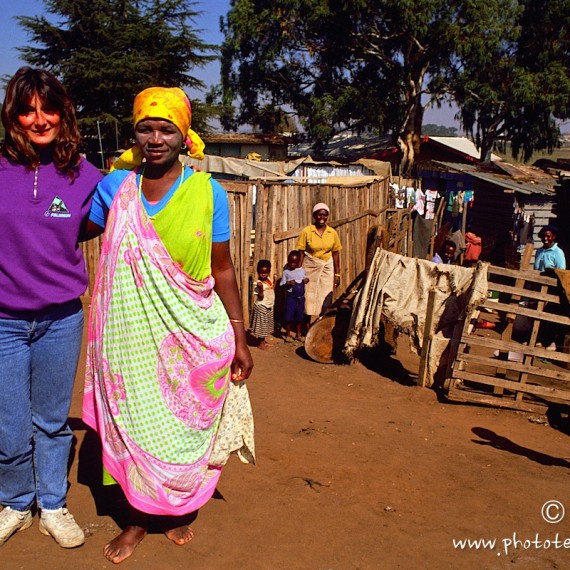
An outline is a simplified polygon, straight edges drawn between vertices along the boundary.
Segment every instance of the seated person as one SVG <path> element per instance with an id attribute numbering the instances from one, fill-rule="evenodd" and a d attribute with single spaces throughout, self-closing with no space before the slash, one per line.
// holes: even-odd
<path id="1" fill-rule="evenodd" d="M 451 264 L 454 262 L 456 253 L 456 244 L 450 240 L 446 240 L 443 244 L 441 248 L 440 252 L 436 253 L 431 260 L 432 262 L 437 263 Z"/>

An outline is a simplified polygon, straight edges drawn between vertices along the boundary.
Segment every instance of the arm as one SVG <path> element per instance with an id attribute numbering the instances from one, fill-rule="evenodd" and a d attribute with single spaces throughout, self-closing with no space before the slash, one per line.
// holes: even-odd
<path id="1" fill-rule="evenodd" d="M 256 285 L 257 287 L 257 296 L 258 300 L 263 300 L 264 296 L 264 294 L 263 283 L 260 281 L 258 281 Z"/>
<path id="2" fill-rule="evenodd" d="M 79 241 L 87 241 L 100 235 L 104 230 L 111 205 L 114 198 L 118 190 L 130 172 L 126 171 L 115 170 L 100 180 L 95 189 L 91 203 L 91 209 L 88 220 L 82 229 Z"/>
<path id="3" fill-rule="evenodd" d="M 100 226 L 91 220 L 88 220 L 82 229 L 81 236 L 80 234 L 79 241 L 87 241 L 96 237 L 103 233 L 104 228 Z"/>
<path id="4" fill-rule="evenodd" d="M 333 251 L 332 253 L 334 272 L 335 276 L 334 277 L 334 287 L 338 287 L 340 284 L 340 258 L 339 251 Z"/>
<path id="5" fill-rule="evenodd" d="M 563 250 L 558 247 L 557 256 L 557 263 L 556 267 L 560 269 L 566 269 L 566 259 Z"/>
<path id="6" fill-rule="evenodd" d="M 232 371 L 231 377 L 233 381 L 239 381 L 247 379 L 250 375 L 253 367 L 253 361 L 246 342 L 246 336 L 240 298 L 234 269 L 230 254 L 229 241 L 223 242 L 213 242 L 212 247 L 212 274 L 215 280 L 214 289 L 219 296 L 229 316 L 231 324 L 234 330 L 236 342 L 236 353 L 231 367 Z"/>
<path id="7" fill-rule="evenodd" d="M 307 228 L 304 228 L 301 232 L 299 236 L 296 244 L 296 248 L 300 253 L 300 260 L 299 267 L 302 267 L 305 255 L 305 252 L 307 248 Z"/>

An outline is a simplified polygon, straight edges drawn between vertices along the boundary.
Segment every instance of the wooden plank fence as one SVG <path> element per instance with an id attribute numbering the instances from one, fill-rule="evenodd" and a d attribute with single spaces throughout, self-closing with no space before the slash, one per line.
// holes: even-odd
<path id="1" fill-rule="evenodd" d="M 312 207 L 319 202 L 326 202 L 331 209 L 330 225 L 338 231 L 343 247 L 341 254 L 341 284 L 337 293 L 341 293 L 365 268 L 367 252 L 374 240 L 378 226 L 386 226 L 389 196 L 388 179 L 373 178 L 368 182 L 352 186 L 325 184 L 289 183 L 282 181 L 251 180 L 246 182 L 224 181 L 223 185 L 228 194 L 231 230 L 230 245 L 238 283 L 241 292 L 244 317 L 249 320 L 252 279 L 258 259 L 270 259 L 274 274 L 281 275 L 289 251 L 296 248 L 297 238 L 302 228 L 312 222 Z M 97 238 L 82 245 L 89 277 L 89 287 L 86 293 L 88 299 L 92 293 L 99 257 L 101 238 Z"/>
<path id="2" fill-rule="evenodd" d="M 288 253 L 296 247 L 297 238 L 304 227 L 312 223 L 312 207 L 319 202 L 326 202 L 332 211 L 328 222 L 338 232 L 343 248 L 340 255 L 341 284 L 337 291 L 341 292 L 365 269 L 367 248 L 371 240 L 370 233 L 376 231 L 376 227 L 384 222 L 386 209 L 388 204 L 388 180 L 376 180 L 356 186 L 344 186 L 328 184 L 289 183 L 264 183 L 260 180 L 256 184 L 257 192 L 255 222 L 255 243 L 253 264 L 254 268 L 259 259 L 267 259 L 271 261 L 274 272 L 280 275 L 286 263 Z"/>
<path id="3" fill-rule="evenodd" d="M 499 301 L 488 299 L 467 318 L 454 340 L 451 352 L 455 357 L 450 360 L 451 371 L 446 386 L 449 400 L 480 403 L 533 412 L 542 412 L 551 403 L 570 404 L 570 357 L 565 346 L 557 346 L 556 350 L 549 350 L 537 344 L 541 328 L 555 323 L 559 326 L 562 337 L 570 332 L 570 318 L 560 310 L 562 300 L 556 288 L 558 282 L 555 278 L 542 275 L 532 270 L 516 270 L 489 266 L 489 289 L 500 293 Z M 474 335 L 472 329 L 474 323 L 485 314 L 484 310 L 492 310 L 497 317 L 497 327 L 505 327 L 501 338 Z M 525 325 L 521 333 L 520 323 Z"/>
<path id="4" fill-rule="evenodd" d="M 406 256 L 410 256 L 412 251 L 412 228 L 413 226 L 410 209 L 397 209 L 391 208 L 386 210 L 386 228 L 387 230 L 386 243 L 383 244 L 383 248 L 391 252 Z"/>

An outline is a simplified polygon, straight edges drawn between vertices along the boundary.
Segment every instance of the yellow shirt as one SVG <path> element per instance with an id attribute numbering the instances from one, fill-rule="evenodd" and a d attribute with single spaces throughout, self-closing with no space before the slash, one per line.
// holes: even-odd
<path id="1" fill-rule="evenodd" d="M 318 232 L 316 226 L 313 224 L 304 228 L 299 236 L 296 246 L 299 250 L 305 251 L 311 255 L 326 262 L 331 258 L 333 252 L 340 251 L 342 247 L 338 234 L 333 228 L 327 225 L 322 235 Z"/>

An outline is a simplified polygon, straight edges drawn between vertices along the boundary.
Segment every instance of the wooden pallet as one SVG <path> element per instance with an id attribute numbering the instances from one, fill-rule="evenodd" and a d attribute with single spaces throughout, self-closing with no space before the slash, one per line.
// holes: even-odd
<path id="1" fill-rule="evenodd" d="M 471 313 L 454 336 L 445 389 L 450 400 L 472 402 L 533 412 L 542 412 L 552 403 L 568 405 L 570 401 L 570 357 L 567 340 L 553 352 L 537 345 L 540 332 L 545 323 L 556 323 L 560 326 L 562 337 L 568 339 L 570 332 L 570 319 L 566 312 L 562 314 L 561 299 L 557 289 L 557 280 L 532 270 L 515 270 L 489 266 L 489 291 L 499 291 L 499 302 L 488 299 Z M 482 319 L 494 321 L 495 329 L 490 330 L 473 328 Z M 486 313 L 486 309 L 493 310 L 492 314 Z M 521 322 L 527 325 L 522 331 Z"/>

